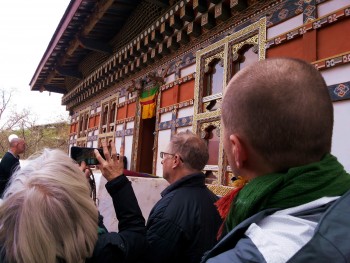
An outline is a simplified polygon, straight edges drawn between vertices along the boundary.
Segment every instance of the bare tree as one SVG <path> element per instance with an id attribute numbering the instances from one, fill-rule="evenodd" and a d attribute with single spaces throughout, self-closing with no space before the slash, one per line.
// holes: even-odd
<path id="1" fill-rule="evenodd" d="M 10 102 L 13 91 L 11 90 L 9 94 L 7 94 L 7 92 L 3 89 L 1 89 L 0 92 L 1 99 L 0 104 L 0 119 L 2 119 L 3 114 L 6 109 L 8 106 L 9 102 Z"/>
<path id="2" fill-rule="evenodd" d="M 59 148 L 65 151 L 68 151 L 68 145 L 69 125 L 67 120 L 62 117 L 61 120 L 56 123 L 43 125 L 38 125 L 36 116 L 28 109 L 23 109 L 19 110 L 15 108 L 13 102 L 15 90 L 13 88 L 9 91 L 0 88 L 0 159 L 8 149 L 9 145 L 8 138 L 9 134 L 16 134 L 20 137 L 25 139 L 27 146 L 23 156 L 25 158 L 37 151 L 45 147 L 54 148 Z"/>

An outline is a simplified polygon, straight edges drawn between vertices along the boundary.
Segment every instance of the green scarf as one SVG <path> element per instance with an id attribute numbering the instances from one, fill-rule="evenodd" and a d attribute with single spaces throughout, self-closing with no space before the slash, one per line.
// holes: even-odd
<path id="1" fill-rule="evenodd" d="M 328 153 L 321 161 L 300 167 L 291 168 L 285 173 L 275 173 L 257 177 L 251 181 L 239 192 L 231 206 L 230 211 L 226 220 L 226 230 L 230 231 L 241 222 L 260 211 L 270 208 L 277 208 L 284 209 L 304 204 L 318 199 L 325 196 L 341 196 L 350 189 L 350 175 L 346 173 L 343 166 L 337 160 L 337 158 Z"/>

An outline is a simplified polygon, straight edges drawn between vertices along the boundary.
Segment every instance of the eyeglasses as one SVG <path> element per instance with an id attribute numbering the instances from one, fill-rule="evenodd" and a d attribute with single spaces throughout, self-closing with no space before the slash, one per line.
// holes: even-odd
<path id="1" fill-rule="evenodd" d="M 163 159 L 165 158 L 165 155 L 176 156 L 176 154 L 168 153 L 164 152 L 160 152 L 160 158 Z M 178 155 L 180 160 L 183 162 L 184 162 L 182 158 L 180 158 L 182 157 Z"/>

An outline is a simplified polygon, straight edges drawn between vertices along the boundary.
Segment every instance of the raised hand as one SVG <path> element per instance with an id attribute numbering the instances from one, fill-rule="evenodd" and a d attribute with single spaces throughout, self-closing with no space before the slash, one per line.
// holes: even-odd
<path id="1" fill-rule="evenodd" d="M 123 174 L 124 168 L 123 159 L 124 153 L 124 149 L 123 145 L 120 149 L 120 154 L 117 154 L 116 150 L 115 145 L 116 144 L 112 143 L 111 148 L 111 155 L 109 152 L 105 141 L 102 142 L 103 151 L 105 158 L 106 159 L 104 159 L 95 148 L 94 152 L 96 157 L 100 164 L 99 163 L 98 167 L 101 171 L 103 176 L 105 177 L 107 181 L 110 181 L 119 176 Z"/>

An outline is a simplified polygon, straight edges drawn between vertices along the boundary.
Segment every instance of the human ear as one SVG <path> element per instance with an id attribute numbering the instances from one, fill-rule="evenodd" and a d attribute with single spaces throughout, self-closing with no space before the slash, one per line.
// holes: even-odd
<path id="1" fill-rule="evenodd" d="M 179 155 L 175 154 L 173 160 L 173 166 L 172 167 L 173 169 L 177 167 L 180 163 L 180 159 Z"/>
<path id="2" fill-rule="evenodd" d="M 231 142 L 231 147 L 232 155 L 234 159 L 234 162 L 237 168 L 243 168 L 244 163 L 247 159 L 247 153 L 246 148 L 243 142 L 239 136 L 235 134 L 233 134 L 229 136 L 230 144 Z"/>

